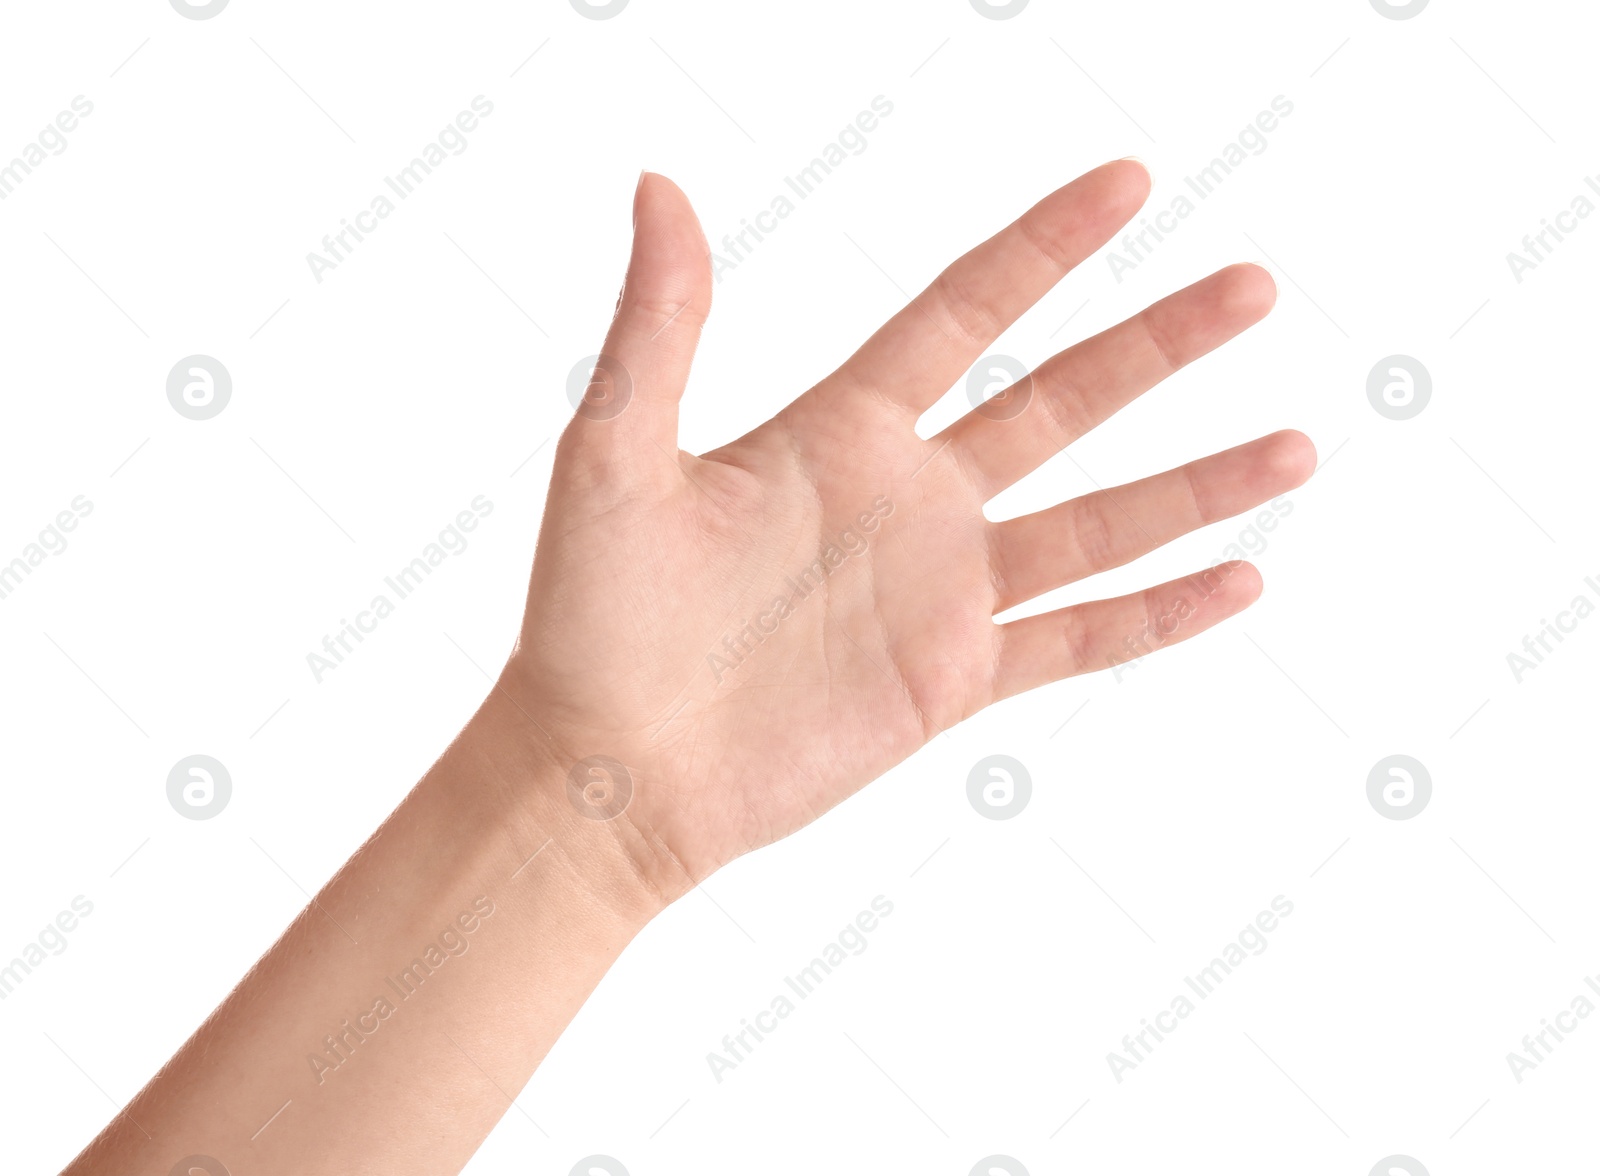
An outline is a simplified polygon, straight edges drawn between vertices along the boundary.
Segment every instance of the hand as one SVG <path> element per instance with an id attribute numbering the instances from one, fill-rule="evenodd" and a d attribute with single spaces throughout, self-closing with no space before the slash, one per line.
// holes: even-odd
<path id="1" fill-rule="evenodd" d="M 1013 224 L 954 263 L 841 367 L 755 431 L 698 458 L 677 450 L 677 411 L 713 291 L 707 245 L 685 196 L 666 178 L 645 174 L 636 193 L 633 259 L 590 395 L 559 444 L 520 642 L 501 681 L 565 773 L 620 789 L 611 807 L 632 793 L 616 822 L 643 846 L 645 876 L 667 902 L 733 858 L 798 830 L 947 728 L 999 699 L 1195 635 L 1253 603 L 1262 585 L 1253 566 L 1236 563 L 1120 598 L 1085 603 L 998 625 L 993 615 L 1063 585 L 1129 561 L 1185 533 L 1288 491 L 1311 475 L 1316 455 L 1303 434 L 1281 432 L 1158 475 L 999 524 L 984 520 L 983 504 L 1148 389 L 1265 316 L 1276 296 L 1271 278 L 1257 266 L 1230 266 L 1046 361 L 996 409 L 986 405 L 927 441 L 913 431 L 919 416 L 960 380 L 1000 333 L 1131 218 L 1149 194 L 1149 175 L 1135 162 L 1106 164 L 1047 197 Z"/>
<path id="2" fill-rule="evenodd" d="M 636 196 L 634 253 L 599 372 L 598 389 L 561 438 L 519 644 L 486 703 L 370 841 L 325 886 L 208 1021 L 68 1169 L 77 1176 L 166 1171 L 177 1154 L 225 1156 L 255 1172 L 456 1172 L 465 1163 L 622 949 L 657 911 L 733 857 L 795 831 L 951 725 L 998 699 L 1138 652 L 1187 638 L 1250 604 L 1261 588 L 1253 567 L 1235 563 L 1121 599 L 1091 602 L 996 626 L 995 614 L 1288 490 L 1310 475 L 1315 455 L 1300 434 L 1280 433 L 1165 474 L 996 525 L 984 520 L 983 503 L 1151 386 L 1260 318 L 1274 299 L 1271 281 L 1256 267 L 1231 267 L 1042 364 L 1026 384 L 925 442 L 913 431 L 920 414 L 959 380 L 992 339 L 1133 214 L 1149 190 L 1143 168 L 1119 161 L 1080 178 L 955 264 L 842 367 L 754 432 L 700 458 L 676 451 L 676 411 L 712 292 L 707 246 L 684 196 L 662 177 L 644 176 Z M 408 991 L 376 983 L 410 961 Z"/>

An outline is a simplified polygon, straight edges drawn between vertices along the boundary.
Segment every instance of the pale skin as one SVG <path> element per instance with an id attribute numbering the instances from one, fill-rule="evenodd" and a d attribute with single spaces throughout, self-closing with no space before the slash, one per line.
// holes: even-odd
<path id="1" fill-rule="evenodd" d="M 933 438 L 919 438 L 915 423 L 1055 283 L 1112 237 L 1148 197 L 1150 177 L 1137 162 L 1115 161 L 1078 178 L 952 265 L 832 374 L 751 433 L 699 457 L 678 450 L 676 417 L 713 289 L 707 244 L 685 197 L 668 179 L 646 173 L 634 198 L 635 246 L 590 403 L 574 417 L 559 444 L 519 642 L 483 705 L 425 778 L 156 1077 L 66 1170 L 74 1176 L 166 1176 L 190 1156 L 214 1157 L 234 1176 L 458 1172 L 500 1118 L 618 954 L 651 918 L 725 864 L 807 825 L 944 730 L 1003 698 L 1190 638 L 1249 606 L 1262 587 L 1251 564 L 1231 563 L 1125 597 L 1081 603 L 997 624 L 995 615 L 1291 490 L 1312 474 L 1316 454 L 1303 434 L 1281 431 L 1173 470 L 1004 522 L 985 521 L 984 504 L 1146 390 L 1264 317 L 1276 297 L 1272 279 L 1256 266 L 1230 266 L 1040 364 L 1008 412 L 972 413 Z M 453 935 L 425 983 L 403 998 L 385 986 L 447 930 Z M 575 766 L 596 756 L 621 765 L 621 772 Z"/>

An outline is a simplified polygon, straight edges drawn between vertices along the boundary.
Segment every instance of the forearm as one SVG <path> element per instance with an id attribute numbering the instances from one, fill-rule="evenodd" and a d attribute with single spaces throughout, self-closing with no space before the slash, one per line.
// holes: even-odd
<path id="1" fill-rule="evenodd" d="M 67 1171 L 72 1176 L 166 1176 L 179 1159 L 196 1154 L 216 1157 L 233 1176 L 373 1172 L 433 1174 L 458 1171 L 500 1117 L 617 955 L 661 904 L 639 880 L 627 826 L 585 819 L 568 801 L 564 768 L 530 717 L 498 687 L 458 738 L 383 826 L 329 883 L 185 1046 Z"/>
<path id="2" fill-rule="evenodd" d="M 999 524 L 985 520 L 984 505 L 1135 397 L 1266 314 L 1276 289 L 1258 267 L 1231 266 L 1055 356 L 930 439 L 913 427 L 1027 308 L 1131 218 L 1149 193 L 1149 176 L 1136 162 L 1114 161 L 1061 189 L 951 266 L 836 371 L 760 428 L 700 458 L 678 450 L 677 411 L 714 285 L 705 238 L 683 194 L 662 178 L 643 174 L 635 196 L 635 247 L 612 328 L 557 450 L 519 652 L 499 686 L 441 761 L 176 1057 L 70 1170 L 76 1176 L 168 1176 L 185 1156 L 213 1156 L 234 1176 L 451 1173 L 473 1153 L 623 947 L 663 904 L 735 858 L 798 830 L 943 731 L 999 699 L 1114 662 L 1180 604 L 1185 622 L 1157 645 L 1188 639 L 1252 603 L 1261 585 L 1250 565 L 996 623 L 996 615 L 1129 561 L 1193 529 L 1299 486 L 1316 466 L 1310 442 L 1289 431 Z M 621 784 L 632 804 L 614 816 L 609 785 Z"/>

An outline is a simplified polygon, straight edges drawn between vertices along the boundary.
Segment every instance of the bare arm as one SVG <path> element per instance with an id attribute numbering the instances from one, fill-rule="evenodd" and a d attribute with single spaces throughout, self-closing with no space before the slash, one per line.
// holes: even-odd
<path id="1" fill-rule="evenodd" d="M 256 1173 L 452 1172 L 465 1164 L 622 949 L 661 905 L 660 897 L 642 883 L 624 825 L 587 820 L 574 809 L 537 730 L 506 695 L 496 690 L 423 780 L 161 1072 L 67 1172 L 167 1175 L 179 1161 L 195 1155 L 218 1159 L 232 1176 Z"/>
<path id="2" fill-rule="evenodd" d="M 932 439 L 915 434 L 918 417 L 964 376 L 998 334 L 1130 219 L 1149 193 L 1141 166 L 1122 160 L 1081 176 L 956 262 L 833 373 L 755 431 L 699 458 L 677 450 L 677 410 L 712 294 L 707 246 L 684 195 L 660 176 L 641 177 L 629 276 L 590 391 L 559 445 L 520 641 L 494 691 L 446 755 L 194 1037 L 71 1168 L 73 1176 L 166 1176 L 186 1156 L 214 1156 L 232 1176 L 445 1173 L 463 1166 L 623 947 L 654 914 L 733 858 L 795 832 L 954 724 L 1006 696 L 1145 654 L 1199 633 L 1251 604 L 1261 584 L 1250 564 L 1226 563 L 1125 597 L 1091 600 L 997 625 L 994 615 L 1288 491 L 1309 476 L 1316 457 L 1303 435 L 1283 431 L 1129 484 L 1000 523 L 985 520 L 983 504 L 1164 378 L 1263 317 L 1275 297 L 1270 277 L 1254 266 L 1230 266 L 1054 357 Z"/>

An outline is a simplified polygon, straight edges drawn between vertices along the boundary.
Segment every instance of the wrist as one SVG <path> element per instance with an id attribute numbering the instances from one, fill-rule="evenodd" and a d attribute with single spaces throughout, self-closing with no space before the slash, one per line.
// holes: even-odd
<path id="1" fill-rule="evenodd" d="M 608 756 L 587 755 L 555 730 L 550 718 L 535 712 L 529 691 L 521 690 L 509 667 L 491 690 L 461 736 L 463 748 L 497 784 L 507 827 L 526 859 L 516 867 L 523 877 L 530 871 L 559 872 L 567 883 L 582 890 L 634 933 L 694 885 L 665 846 L 633 820 L 631 811 L 636 774 Z"/>

